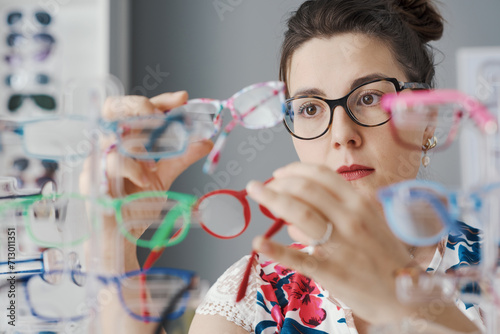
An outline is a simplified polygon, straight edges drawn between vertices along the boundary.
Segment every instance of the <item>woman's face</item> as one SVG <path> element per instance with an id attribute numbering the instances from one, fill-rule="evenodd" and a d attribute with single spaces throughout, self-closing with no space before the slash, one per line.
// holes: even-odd
<path id="1" fill-rule="evenodd" d="M 294 137 L 293 142 L 301 162 L 323 164 L 338 172 L 359 191 L 371 197 L 376 195 L 376 190 L 383 186 L 407 179 L 415 179 L 420 165 L 421 150 L 409 150 L 397 144 L 391 134 L 389 123 L 376 127 L 363 127 L 354 123 L 341 106 L 337 106 L 334 110 L 332 124 L 328 132 L 321 137 L 313 140 L 301 140 Z M 408 81 L 406 77 L 386 45 L 378 40 L 361 34 L 346 33 L 329 38 L 315 38 L 305 43 L 293 53 L 289 70 L 289 79 L 288 88 L 291 96 L 304 95 L 315 95 L 330 99 L 342 98 L 354 88 L 365 82 L 378 78 L 395 78 L 401 81 Z M 344 172 L 338 171 L 343 167 L 349 167 L 352 171 Z"/>

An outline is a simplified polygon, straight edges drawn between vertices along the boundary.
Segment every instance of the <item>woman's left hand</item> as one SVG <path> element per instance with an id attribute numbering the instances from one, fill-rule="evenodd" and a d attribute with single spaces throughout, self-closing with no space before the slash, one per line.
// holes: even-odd
<path id="1" fill-rule="evenodd" d="M 386 222 L 380 207 L 358 192 L 337 173 L 325 166 L 300 163 L 293 163 L 274 172 L 274 180 L 266 185 L 258 182 L 251 182 L 247 188 L 248 193 L 255 201 L 266 206 L 272 213 L 288 222 L 290 235 L 295 239 L 305 244 L 321 239 L 325 234 L 328 224 L 332 223 L 333 231 L 326 243 L 316 247 L 311 255 L 301 251 L 259 237 L 254 242 L 254 248 L 284 265 L 294 269 L 315 280 L 334 297 L 339 299 L 350 307 L 356 315 L 373 324 L 398 321 L 414 312 L 409 308 L 404 307 L 397 301 L 394 272 L 410 263 L 409 253 L 405 245 L 393 235 Z"/>

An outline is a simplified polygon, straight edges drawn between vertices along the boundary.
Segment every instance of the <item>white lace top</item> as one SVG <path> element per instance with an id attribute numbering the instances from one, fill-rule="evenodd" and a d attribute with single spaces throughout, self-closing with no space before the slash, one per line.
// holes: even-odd
<path id="1" fill-rule="evenodd" d="M 263 334 L 274 333 L 288 333 L 292 332 L 312 334 L 319 333 L 357 334 L 352 315 L 352 311 L 340 301 L 330 297 L 328 293 L 312 281 L 301 275 L 260 256 L 252 268 L 248 288 L 245 298 L 238 303 L 235 302 L 237 291 L 248 261 L 249 256 L 245 256 L 230 267 L 209 290 L 205 298 L 197 309 L 195 313 L 207 315 L 220 315 L 251 333 Z M 444 272 L 448 269 L 475 263 L 478 258 L 478 231 L 464 224 L 466 232 L 456 235 L 450 235 L 440 243 L 428 268 L 428 272 Z M 473 321 L 482 327 L 481 317 L 478 305 L 466 304 L 457 299 L 457 306 Z M 435 329 L 431 333 L 450 333 L 449 329 Z"/>

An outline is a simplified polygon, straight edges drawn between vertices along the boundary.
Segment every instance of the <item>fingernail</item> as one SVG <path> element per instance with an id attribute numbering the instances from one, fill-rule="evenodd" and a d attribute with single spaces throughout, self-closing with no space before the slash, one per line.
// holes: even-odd
<path id="1" fill-rule="evenodd" d="M 265 239 L 261 236 L 259 236 L 253 239 L 252 245 L 254 249 L 255 250 L 259 252 L 266 253 L 270 253 L 272 249 L 270 244 L 268 240 Z"/>
<path id="2" fill-rule="evenodd" d="M 261 194 L 264 188 L 264 187 L 262 183 L 258 181 L 250 181 L 247 185 L 246 189 L 248 193 L 251 193 L 255 195 Z"/>

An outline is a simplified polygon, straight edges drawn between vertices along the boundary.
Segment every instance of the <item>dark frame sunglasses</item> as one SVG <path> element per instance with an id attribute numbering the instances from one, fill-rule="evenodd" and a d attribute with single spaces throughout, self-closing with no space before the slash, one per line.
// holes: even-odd
<path id="1" fill-rule="evenodd" d="M 33 15 L 36 21 L 39 24 L 43 26 L 47 26 L 51 23 L 52 19 L 51 15 L 45 11 L 39 10 L 38 10 Z M 6 21 L 9 26 L 12 26 L 21 21 L 23 17 L 23 13 L 19 11 L 13 11 L 7 14 L 7 16 Z"/>
<path id="2" fill-rule="evenodd" d="M 35 104 L 39 107 L 46 111 L 53 111 L 56 109 L 57 105 L 56 101 L 54 97 L 46 94 L 12 94 L 8 101 L 8 110 L 12 113 L 17 111 L 21 106 L 26 98 L 32 99 Z"/>

